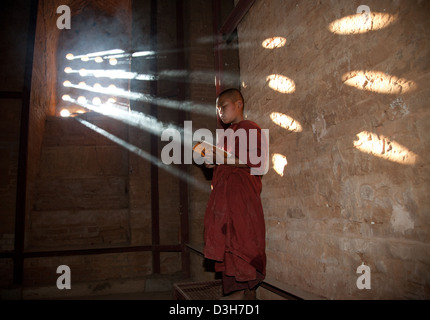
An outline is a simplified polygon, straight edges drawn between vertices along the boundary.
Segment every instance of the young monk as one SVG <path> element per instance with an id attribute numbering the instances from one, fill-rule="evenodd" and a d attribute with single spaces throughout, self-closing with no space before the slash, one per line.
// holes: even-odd
<path id="1" fill-rule="evenodd" d="M 216 101 L 217 113 L 223 123 L 229 125 L 230 134 L 244 132 L 248 138 L 244 148 L 242 140 L 236 137 L 229 146 L 226 137 L 217 143 L 219 147 L 235 155 L 234 163 L 225 162 L 220 164 L 212 163 L 205 163 L 206 167 L 214 169 L 212 184 L 212 191 L 206 209 L 204 221 L 205 232 L 204 236 L 205 242 L 204 254 L 207 259 L 215 260 L 215 271 L 222 273 L 223 291 L 226 299 L 255 299 L 255 290 L 265 277 L 266 267 L 265 240 L 265 227 L 263 211 L 260 196 L 262 188 L 262 175 L 251 174 L 251 168 L 261 167 L 265 165 L 261 163 L 254 164 L 251 160 L 251 151 L 263 155 L 260 159 L 267 159 L 263 152 L 268 152 L 266 143 L 262 142 L 261 129 L 256 123 L 243 118 L 244 100 L 239 90 L 235 89 L 227 89 L 220 94 Z M 257 132 L 257 144 L 249 139 L 251 130 Z"/>

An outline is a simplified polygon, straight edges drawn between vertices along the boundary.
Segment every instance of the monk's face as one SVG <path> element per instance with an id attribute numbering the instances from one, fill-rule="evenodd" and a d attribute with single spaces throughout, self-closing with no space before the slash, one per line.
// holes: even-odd
<path id="1" fill-rule="evenodd" d="M 243 113 L 242 102 L 239 100 L 235 102 L 230 98 L 226 96 L 222 96 L 217 99 L 217 112 L 220 118 L 224 124 L 233 124 L 239 122 L 243 119 Z"/>

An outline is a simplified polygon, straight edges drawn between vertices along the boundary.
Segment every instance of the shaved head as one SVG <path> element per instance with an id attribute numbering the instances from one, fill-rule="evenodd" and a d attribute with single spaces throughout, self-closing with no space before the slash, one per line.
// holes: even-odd
<path id="1" fill-rule="evenodd" d="M 244 99 L 241 93 L 238 89 L 232 88 L 222 91 L 218 96 L 217 99 L 218 99 L 222 97 L 226 98 L 230 100 L 234 103 L 238 101 L 240 101 L 242 102 L 242 106 L 244 106 Z"/>

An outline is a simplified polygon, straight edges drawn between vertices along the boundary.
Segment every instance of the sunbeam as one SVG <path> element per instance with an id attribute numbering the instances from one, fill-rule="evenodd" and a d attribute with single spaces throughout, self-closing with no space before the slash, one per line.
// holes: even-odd
<path id="1" fill-rule="evenodd" d="M 94 101 L 97 97 L 93 98 L 93 103 L 87 103 L 86 100 L 81 99 L 81 101 L 76 100 L 72 98 L 64 100 L 76 104 L 77 104 L 87 109 L 106 116 L 122 122 L 135 127 L 141 129 L 145 130 L 154 134 L 161 135 L 164 130 L 171 128 L 175 129 L 182 133 L 184 128 L 180 128 L 172 124 L 165 124 L 159 121 L 155 118 L 151 116 L 135 111 L 125 109 L 114 104 L 108 103 L 102 104 Z"/>
<path id="2" fill-rule="evenodd" d="M 278 74 L 274 74 L 267 76 L 266 80 L 270 88 L 281 93 L 289 94 L 295 92 L 296 88 L 295 84 L 293 80 L 285 76 Z"/>
<path id="3" fill-rule="evenodd" d="M 101 56 L 119 54 L 123 54 L 124 52 L 124 50 L 120 49 L 111 49 L 113 50 L 109 50 L 91 53 L 74 56 L 72 53 L 68 53 L 66 56 L 67 59 L 70 60 L 80 59 L 85 58 L 83 59 L 89 58 L 87 59 L 94 58 Z"/>
<path id="4" fill-rule="evenodd" d="M 74 73 L 79 73 L 83 77 L 88 77 L 92 76 L 98 78 L 122 79 L 126 79 L 133 80 L 131 79 L 140 80 L 153 81 L 158 80 L 158 77 L 154 75 L 144 74 L 139 74 L 135 72 L 131 72 L 119 69 L 113 69 L 109 70 L 101 69 L 86 69 L 82 68 L 79 70 L 74 70 L 68 66 L 64 71 L 64 72 L 69 74 Z"/>
<path id="5" fill-rule="evenodd" d="M 135 52 L 130 55 L 134 58 L 135 57 L 140 57 L 151 56 L 157 54 L 153 51 L 138 51 L 140 52 Z"/>
<path id="6" fill-rule="evenodd" d="M 327 28 L 332 32 L 340 35 L 361 34 L 382 29 L 387 27 L 393 23 L 397 20 L 397 15 L 394 15 L 386 13 L 371 12 L 369 13 L 360 13 L 344 17 L 333 22 Z"/>
<path id="7" fill-rule="evenodd" d="M 358 140 L 354 141 L 354 147 L 361 151 L 380 158 L 393 162 L 406 165 L 412 165 L 416 163 L 418 156 L 414 153 L 398 143 L 382 135 L 378 135 L 367 131 L 361 131 L 357 136 Z"/>
<path id="8" fill-rule="evenodd" d="M 207 104 L 200 104 L 194 103 L 190 101 L 177 101 L 165 98 L 161 98 L 148 94 L 132 92 L 126 90 L 113 87 L 114 86 L 105 87 L 99 86 L 101 87 L 94 88 L 94 86 L 89 86 L 84 83 L 72 84 L 69 80 L 62 85 L 69 87 L 80 89 L 97 93 L 100 93 L 132 100 L 145 102 L 159 106 L 184 111 L 203 114 L 212 117 L 216 117 L 216 110 L 213 105 Z"/>
<path id="9" fill-rule="evenodd" d="M 156 165 L 160 168 L 182 180 L 196 187 L 204 192 L 209 192 L 209 186 L 199 181 L 195 180 L 186 173 L 176 168 L 171 165 L 166 165 L 156 157 L 145 151 L 122 139 L 110 133 L 105 130 L 100 128 L 89 122 L 78 117 L 73 118 L 88 128 L 102 135 L 117 144 L 132 152 L 142 158 Z"/>
<path id="10" fill-rule="evenodd" d="M 284 174 L 284 170 L 287 165 L 287 160 L 285 156 L 281 154 L 276 153 L 272 155 L 272 162 L 273 168 L 278 175 L 282 177 Z"/>
<path id="11" fill-rule="evenodd" d="M 300 123 L 291 117 L 287 115 L 277 112 L 272 112 L 270 115 L 271 120 L 277 125 L 289 131 L 294 132 L 302 132 L 302 127 Z"/>
<path id="12" fill-rule="evenodd" d="M 84 62 L 93 61 L 100 63 L 104 61 L 104 60 L 111 61 L 111 59 L 126 59 L 144 57 L 150 57 L 159 54 L 154 51 L 141 51 L 132 53 L 128 53 L 121 49 L 115 49 L 111 50 L 97 52 L 82 54 L 74 56 L 71 52 L 66 55 L 66 59 L 71 61 L 79 59 Z"/>
<path id="13" fill-rule="evenodd" d="M 262 47 L 268 49 L 275 49 L 283 47 L 286 43 L 286 38 L 282 37 L 271 37 L 273 38 L 268 38 L 263 41 L 262 43 Z"/>
<path id="14" fill-rule="evenodd" d="M 414 81 L 396 77 L 396 76 L 384 73 L 379 71 L 361 70 L 357 70 L 343 74 L 342 81 L 347 85 L 362 90 L 378 93 L 385 94 L 393 94 L 397 95 L 406 93 L 414 90 L 418 87 Z"/>

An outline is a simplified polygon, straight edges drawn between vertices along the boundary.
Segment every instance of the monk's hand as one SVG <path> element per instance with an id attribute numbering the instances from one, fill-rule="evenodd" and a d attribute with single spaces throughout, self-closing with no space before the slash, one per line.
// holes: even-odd
<path id="1" fill-rule="evenodd" d="M 214 147 L 211 153 L 205 155 L 205 167 L 208 168 L 214 168 L 216 165 L 216 160 L 217 162 L 216 155 L 216 151 L 215 147 Z"/>
<path id="2" fill-rule="evenodd" d="M 205 163 L 204 163 L 206 168 L 214 168 L 216 165 L 216 158 L 215 156 L 212 158 L 213 157 L 209 158 L 205 157 Z"/>

